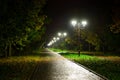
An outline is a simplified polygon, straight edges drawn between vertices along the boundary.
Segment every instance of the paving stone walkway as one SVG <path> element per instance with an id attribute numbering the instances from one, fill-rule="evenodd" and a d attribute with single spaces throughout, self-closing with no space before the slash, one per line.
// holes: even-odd
<path id="1" fill-rule="evenodd" d="M 44 58 L 44 60 L 38 63 L 38 64 L 35 70 L 32 74 L 30 78 L 30 80 L 107 80 L 105 79 L 104 79 L 95 74 L 79 65 L 78 65 L 75 63 L 66 59 L 60 55 L 54 52 L 52 52 L 47 49 L 43 52 L 41 52 Z"/>

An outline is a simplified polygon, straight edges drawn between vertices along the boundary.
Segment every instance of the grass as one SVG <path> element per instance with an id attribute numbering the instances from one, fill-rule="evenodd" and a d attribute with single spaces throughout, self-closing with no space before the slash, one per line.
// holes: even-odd
<path id="1" fill-rule="evenodd" d="M 60 53 L 65 52 L 69 52 L 66 50 L 57 49 L 53 48 L 50 48 L 50 50 L 52 50 L 56 52 L 62 52 Z"/>
<path id="2" fill-rule="evenodd" d="M 29 76 L 28 73 L 30 74 L 31 72 L 29 71 L 33 71 L 32 70 L 35 66 L 36 62 L 32 59 L 32 56 L 31 58 L 25 57 L 10 57 L 12 58 L 4 59 L 0 59 L 0 71 L 1 75 L 0 76 L 0 80 L 23 80 L 27 78 Z"/>
<path id="3" fill-rule="evenodd" d="M 31 74 L 38 62 L 42 60 L 43 59 L 39 57 L 41 57 L 40 54 L 40 53 L 35 52 L 34 54 L 25 56 L 18 56 L 17 58 L 17 56 L 6 58 L 1 58 L 0 61 L 0 80 L 25 80 L 29 78 Z"/>
<path id="4" fill-rule="evenodd" d="M 63 53 L 64 54 L 60 54 L 67 58 L 75 61 L 76 62 L 81 64 L 95 71 L 100 74 L 105 76 L 106 77 L 111 80 L 120 80 L 120 64 L 117 59 L 117 61 L 114 60 L 113 62 L 111 58 L 110 60 L 106 58 L 102 59 L 104 58 L 100 58 L 95 56 L 81 55 L 80 57 L 76 54 L 69 54 L 67 55 Z"/>
<path id="5" fill-rule="evenodd" d="M 71 53 L 67 52 L 68 53 L 60 53 L 61 55 L 67 58 L 83 65 L 100 74 L 106 77 L 110 80 L 120 80 L 120 57 L 118 56 L 113 55 L 115 56 L 108 55 L 110 54 L 104 55 L 103 54 L 99 52 L 97 54 L 99 55 L 93 55 L 97 53 L 91 52 L 93 53 L 89 52 L 91 53 L 87 52 L 83 52 L 82 54 L 82 51 L 80 56 L 77 56 L 79 55 L 75 53 Z"/>
<path id="6" fill-rule="evenodd" d="M 33 54 L 24 56 L 18 56 L 17 58 L 17 56 L 6 58 L 1 58 L 0 61 L 0 80 L 26 80 L 30 76 L 32 71 L 33 71 L 37 64 L 39 62 L 43 60 L 51 60 L 51 58 L 44 54 L 39 53 L 39 49 L 38 51 L 33 52 Z M 61 52 L 60 54 L 67 58 L 83 65 L 89 68 L 106 77 L 110 80 L 120 80 L 120 57 L 118 56 L 114 56 L 116 55 L 112 56 L 107 54 L 107 56 L 100 56 L 102 55 L 92 56 L 94 55 L 91 55 L 95 53 L 91 53 L 85 52 L 80 55 L 82 56 L 78 56 L 78 54 L 74 53 L 69 53 L 68 51 L 64 51 L 53 49 L 54 50 L 58 51 L 56 52 Z"/>

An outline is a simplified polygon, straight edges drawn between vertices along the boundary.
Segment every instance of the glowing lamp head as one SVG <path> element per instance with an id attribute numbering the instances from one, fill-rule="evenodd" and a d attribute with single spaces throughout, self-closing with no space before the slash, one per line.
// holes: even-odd
<path id="1" fill-rule="evenodd" d="M 61 36 L 63 34 L 59 33 L 58 32 L 58 36 Z"/>
<path id="2" fill-rule="evenodd" d="M 72 20 L 71 23 L 73 26 L 76 26 L 77 22 L 76 20 Z"/>
<path id="3" fill-rule="evenodd" d="M 87 22 L 86 21 L 82 21 L 82 25 L 85 26 L 87 25 Z"/>
<path id="4" fill-rule="evenodd" d="M 67 33 L 63 33 L 64 36 L 67 36 Z"/>

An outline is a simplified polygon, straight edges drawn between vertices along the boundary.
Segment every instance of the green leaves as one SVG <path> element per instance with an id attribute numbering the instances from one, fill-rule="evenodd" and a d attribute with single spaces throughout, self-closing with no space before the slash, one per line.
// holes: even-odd
<path id="1" fill-rule="evenodd" d="M 35 38 L 36 38 L 36 34 L 32 35 L 32 37 L 30 37 L 32 33 L 33 34 L 35 31 L 35 33 L 39 33 L 39 32 L 44 25 L 46 17 L 43 13 L 42 9 L 45 3 L 45 0 L 4 0 L 3 3 L 4 4 L 0 4 L 1 7 L 0 8 L 2 11 L 0 14 L 0 42 L 3 42 L 1 43 L 0 44 L 1 45 L 5 48 L 5 47 L 10 45 L 14 46 L 15 49 L 22 48 L 22 49 L 27 45 Z M 1 51 L 4 51 L 4 49 L 2 48 L 0 48 Z M 42 36 L 42 34 L 38 35 L 41 36 Z M 0 3 L 2 3 L 2 1 L 0 1 Z M 35 37 L 33 37 L 34 35 Z M 30 38 L 32 39 L 29 39 Z"/>

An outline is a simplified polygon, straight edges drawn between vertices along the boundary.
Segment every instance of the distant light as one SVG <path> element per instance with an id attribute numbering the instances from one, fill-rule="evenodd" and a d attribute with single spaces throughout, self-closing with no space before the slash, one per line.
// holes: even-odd
<path id="1" fill-rule="evenodd" d="M 58 40 L 61 38 L 57 37 L 57 41 Z"/>
<path id="2" fill-rule="evenodd" d="M 47 44 L 47 46 L 51 46 L 53 44 L 51 42 Z"/>
<path id="3" fill-rule="evenodd" d="M 82 21 L 82 25 L 85 26 L 87 25 L 87 22 L 86 21 Z"/>
<path id="4" fill-rule="evenodd" d="M 47 46 L 50 46 L 50 44 L 47 44 Z"/>
<path id="5" fill-rule="evenodd" d="M 55 36 L 53 39 L 56 40 Z"/>
<path id="6" fill-rule="evenodd" d="M 61 36 L 63 34 L 59 33 L 58 32 L 58 36 Z"/>
<path id="7" fill-rule="evenodd" d="M 67 36 L 67 33 L 63 33 L 64 36 Z"/>
<path id="8" fill-rule="evenodd" d="M 58 35 L 61 39 L 62 38 L 68 35 L 67 34 L 66 32 L 62 33 L 59 32 Z"/>
<path id="9" fill-rule="evenodd" d="M 77 22 L 76 20 L 72 20 L 71 23 L 73 26 L 76 26 Z"/>
<path id="10" fill-rule="evenodd" d="M 54 40 L 52 40 L 51 42 L 53 45 L 54 41 Z"/>

